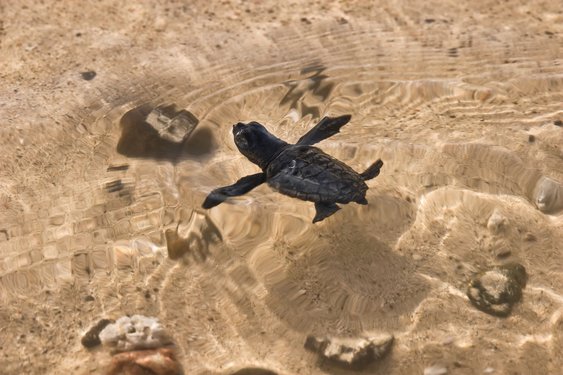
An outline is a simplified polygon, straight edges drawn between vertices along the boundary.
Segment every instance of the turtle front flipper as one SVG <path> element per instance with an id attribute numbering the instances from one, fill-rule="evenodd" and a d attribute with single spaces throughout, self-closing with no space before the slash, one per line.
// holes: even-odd
<path id="1" fill-rule="evenodd" d="M 339 117 L 325 117 L 316 125 L 311 129 L 303 136 L 298 140 L 297 145 L 313 145 L 338 133 L 341 127 L 348 123 L 351 119 L 351 115 L 344 115 Z"/>
<path id="2" fill-rule="evenodd" d="M 334 203 L 328 202 L 315 202 L 316 214 L 313 220 L 313 223 L 319 222 L 332 215 L 340 209 L 340 207 Z"/>
<path id="3" fill-rule="evenodd" d="M 359 175 L 361 176 L 363 180 L 369 180 L 374 178 L 378 176 L 380 172 L 380 170 L 383 165 L 383 163 L 381 159 L 379 159 L 375 162 L 363 172 Z"/>
<path id="4" fill-rule="evenodd" d="M 209 209 L 218 205 L 226 200 L 230 197 L 243 195 L 266 181 L 266 173 L 258 173 L 252 175 L 246 176 L 240 179 L 235 183 L 231 185 L 214 189 L 206 198 L 202 205 L 203 209 Z"/>

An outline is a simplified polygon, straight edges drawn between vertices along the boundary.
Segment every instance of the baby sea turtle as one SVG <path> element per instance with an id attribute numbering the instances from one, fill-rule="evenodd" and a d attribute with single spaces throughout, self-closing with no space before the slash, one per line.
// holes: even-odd
<path id="1" fill-rule="evenodd" d="M 316 213 L 313 223 L 323 220 L 339 210 L 337 203 L 344 203 L 354 202 L 364 205 L 368 203 L 365 197 L 368 187 L 364 181 L 377 177 L 384 162 L 379 159 L 360 175 L 342 162 L 330 156 L 312 145 L 338 133 L 341 127 L 348 123 L 351 118 L 350 114 L 334 118 L 325 117 L 293 145 L 274 136 L 262 125 L 256 122 L 251 122 L 247 124 L 239 123 L 233 126 L 234 141 L 240 152 L 261 168 L 262 172 L 244 177 L 232 185 L 217 188 L 209 194 L 203 204 L 203 208 L 209 209 L 223 202 L 229 197 L 243 195 L 264 182 L 283 194 L 304 200 L 315 202 Z"/>

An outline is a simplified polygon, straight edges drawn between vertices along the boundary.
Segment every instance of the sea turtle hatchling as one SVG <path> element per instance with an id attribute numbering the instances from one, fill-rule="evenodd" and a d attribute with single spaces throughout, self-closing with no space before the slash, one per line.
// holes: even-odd
<path id="1" fill-rule="evenodd" d="M 379 174 L 383 162 L 379 159 L 360 175 L 347 165 L 325 153 L 320 149 L 312 145 L 338 133 L 341 127 L 348 123 L 351 118 L 350 114 L 334 118 L 325 117 L 293 145 L 274 136 L 262 125 L 256 122 L 246 124 L 240 123 L 233 125 L 233 133 L 235 144 L 241 153 L 261 168 L 262 172 L 243 177 L 231 185 L 214 189 L 207 197 L 202 205 L 206 210 L 223 202 L 229 197 L 242 195 L 265 182 L 280 193 L 303 200 L 315 202 L 316 214 L 312 223 L 321 221 L 335 213 L 340 208 L 336 203 L 344 203 L 354 202 L 364 205 L 368 203 L 365 197 L 368 187 L 364 181 L 374 178 Z"/>

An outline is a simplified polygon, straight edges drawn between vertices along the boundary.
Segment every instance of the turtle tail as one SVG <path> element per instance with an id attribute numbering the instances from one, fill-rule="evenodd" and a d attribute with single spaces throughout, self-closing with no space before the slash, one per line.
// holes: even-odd
<path id="1" fill-rule="evenodd" d="M 383 165 L 383 163 L 381 159 L 379 159 L 375 162 L 362 173 L 359 175 L 361 176 L 363 180 L 369 180 L 374 178 L 379 175 L 380 171 L 380 169 Z"/>

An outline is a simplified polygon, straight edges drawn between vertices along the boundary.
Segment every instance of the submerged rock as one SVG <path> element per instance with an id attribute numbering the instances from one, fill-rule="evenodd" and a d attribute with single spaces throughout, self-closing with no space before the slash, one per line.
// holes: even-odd
<path id="1" fill-rule="evenodd" d="M 509 315 L 514 304 L 520 300 L 522 296 L 522 290 L 525 286 L 527 281 L 527 276 L 525 268 L 521 264 L 515 263 L 510 263 L 505 265 L 499 266 L 475 276 L 470 282 L 468 287 L 467 294 L 472 304 L 480 310 L 495 316 L 504 317 Z"/>
<path id="2" fill-rule="evenodd" d="M 83 79 L 89 81 L 95 78 L 97 74 L 95 71 L 85 71 L 80 73 L 82 78 Z"/>
<path id="3" fill-rule="evenodd" d="M 173 350 L 168 348 L 159 348 L 161 349 L 141 350 L 115 354 L 112 358 L 111 364 L 106 373 L 108 375 L 179 375 L 183 374 L 182 368 L 176 358 Z"/>
<path id="4" fill-rule="evenodd" d="M 494 211 L 489 218 L 488 222 L 487 223 L 487 227 L 492 234 L 497 234 L 499 233 L 505 229 L 507 223 L 507 219 L 502 215 L 498 209 L 495 209 Z"/>
<path id="5" fill-rule="evenodd" d="M 176 143 L 181 143 L 186 140 L 196 127 L 199 121 L 192 113 L 186 110 L 177 110 L 176 105 L 158 106 L 150 112 L 146 119 L 146 122 L 157 131 L 160 137 L 169 141 Z"/>
<path id="6" fill-rule="evenodd" d="M 102 344 L 109 347 L 116 352 L 120 352 L 144 349 L 149 349 L 158 348 L 173 344 L 172 340 L 160 324 L 156 318 L 141 316 L 143 315 L 135 315 L 131 317 L 120 317 L 114 324 L 110 324 L 101 331 L 99 335 Z"/>
<path id="7" fill-rule="evenodd" d="M 305 348 L 318 353 L 321 357 L 341 366 L 352 369 L 359 369 L 364 367 L 372 362 L 381 358 L 389 351 L 394 338 L 391 334 L 377 334 L 356 338 L 343 338 L 339 337 L 319 338 L 312 336 L 308 336 L 305 343 Z"/>
<path id="8" fill-rule="evenodd" d="M 107 319 L 102 319 L 86 333 L 82 339 L 82 344 L 89 348 L 102 344 L 110 349 L 113 354 L 110 365 L 103 374 L 110 375 L 178 375 L 183 374 L 182 367 L 176 358 L 172 341 L 159 323 L 157 319 L 140 315 L 135 315 L 131 317 L 122 317 L 115 321 Z"/>
<path id="9" fill-rule="evenodd" d="M 563 186 L 558 182 L 547 177 L 542 177 L 537 183 L 533 193 L 534 202 L 540 211 L 547 213 L 553 213 L 563 209 Z"/>

